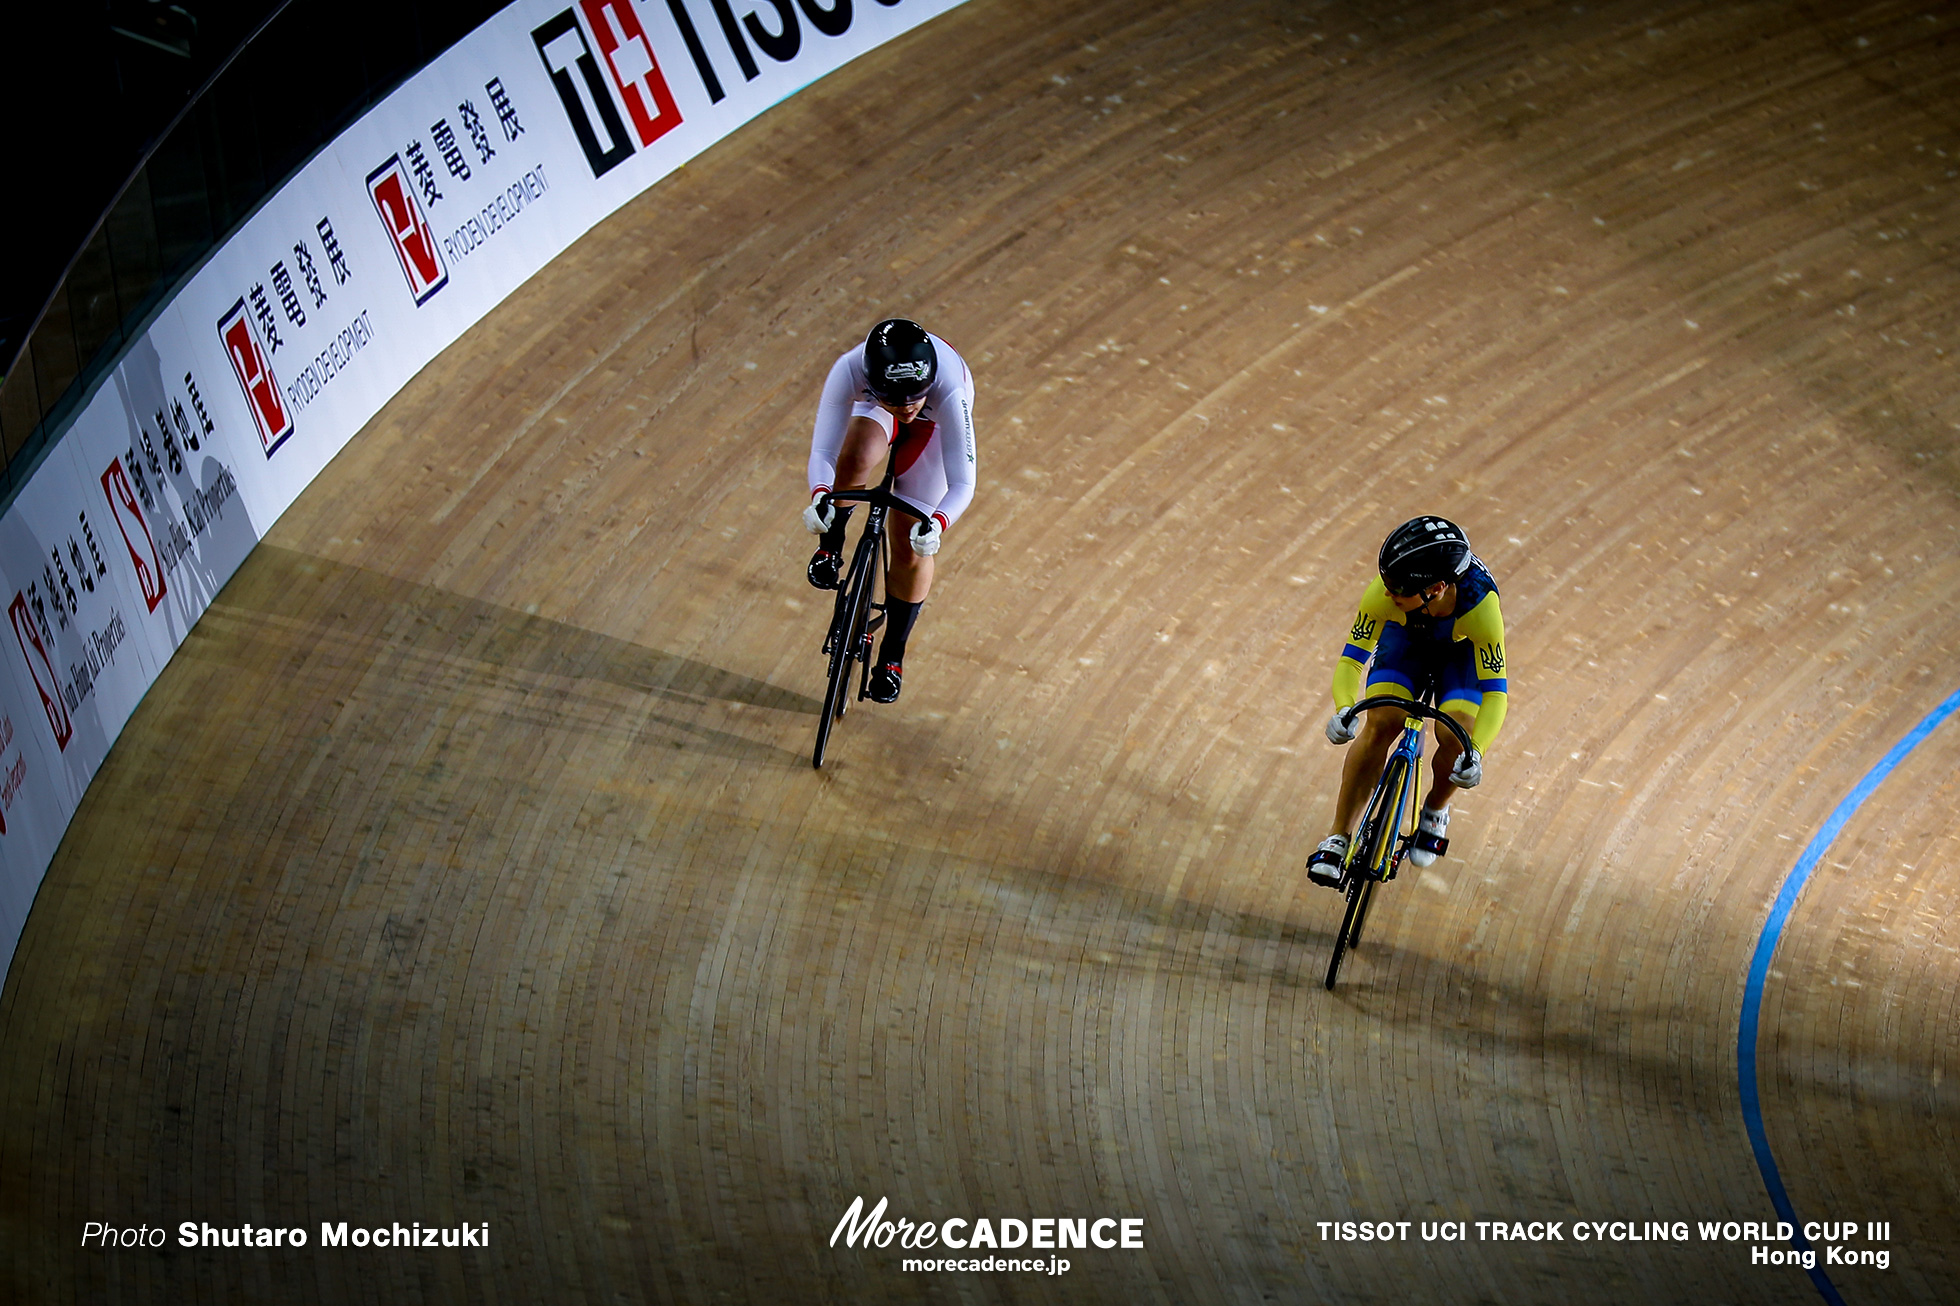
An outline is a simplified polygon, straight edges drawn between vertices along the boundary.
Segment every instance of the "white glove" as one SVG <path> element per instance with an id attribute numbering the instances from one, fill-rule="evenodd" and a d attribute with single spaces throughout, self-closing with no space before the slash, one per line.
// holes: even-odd
<path id="1" fill-rule="evenodd" d="M 835 505 L 831 503 L 827 494 L 819 491 L 803 511 L 802 517 L 805 528 L 813 535 L 821 535 L 830 530 L 835 521 L 836 511 Z"/>
<path id="2" fill-rule="evenodd" d="M 1330 743 L 1339 746 L 1350 742 L 1356 737 L 1356 723 L 1350 709 L 1337 709 L 1329 719 L 1325 732 Z"/>
<path id="3" fill-rule="evenodd" d="M 936 518 L 929 518 L 916 523 L 911 530 L 909 540 L 911 548 L 916 555 L 924 557 L 935 555 L 939 550 L 941 542 L 941 529 Z"/>
<path id="4" fill-rule="evenodd" d="M 1460 754 L 1450 773 L 1450 782 L 1459 788 L 1469 789 L 1478 786 L 1483 778 L 1481 754 L 1472 748 Z"/>

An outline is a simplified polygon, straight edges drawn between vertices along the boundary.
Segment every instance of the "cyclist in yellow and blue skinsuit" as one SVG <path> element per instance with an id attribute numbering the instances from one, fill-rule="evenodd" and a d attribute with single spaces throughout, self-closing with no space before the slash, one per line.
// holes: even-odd
<path id="1" fill-rule="evenodd" d="M 1504 635 L 1497 585 L 1459 527 L 1443 518 L 1430 516 L 1411 519 L 1389 535 L 1380 552 L 1377 575 L 1366 591 L 1333 675 L 1334 712 L 1325 730 L 1331 743 L 1342 745 L 1360 737 L 1346 758 L 1331 831 L 1309 859 L 1307 870 L 1313 882 L 1338 888 L 1350 836 L 1406 716 L 1393 707 L 1374 708 L 1357 724 L 1350 709 L 1361 698 L 1363 668 L 1367 670 L 1366 696 L 1412 697 L 1423 680 L 1434 678 L 1438 707 L 1465 727 L 1473 745 L 1466 754 L 1450 732 L 1436 729 L 1431 788 L 1420 813 L 1411 861 L 1420 867 L 1432 864 L 1445 848 L 1450 799 L 1457 789 L 1474 787 L 1482 780 L 1482 758 L 1501 728 L 1508 704 Z"/>

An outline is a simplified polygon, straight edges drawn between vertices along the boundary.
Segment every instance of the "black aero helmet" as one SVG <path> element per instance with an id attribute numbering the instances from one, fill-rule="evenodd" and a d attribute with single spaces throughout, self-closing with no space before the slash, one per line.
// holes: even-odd
<path id="1" fill-rule="evenodd" d="M 923 396 L 930 386 L 937 372 L 936 351 L 928 334 L 917 323 L 904 319 L 888 319 L 874 326 L 866 339 L 863 358 L 868 388 L 874 397 L 887 403 L 901 406 Z"/>
<path id="2" fill-rule="evenodd" d="M 1438 583 L 1455 581 L 1468 570 L 1472 554 L 1465 533 L 1453 523 L 1440 517 L 1425 516 L 1412 519 L 1395 529 L 1383 543 L 1379 557 L 1379 571 L 1389 592 L 1401 596 L 1412 596 Z"/>

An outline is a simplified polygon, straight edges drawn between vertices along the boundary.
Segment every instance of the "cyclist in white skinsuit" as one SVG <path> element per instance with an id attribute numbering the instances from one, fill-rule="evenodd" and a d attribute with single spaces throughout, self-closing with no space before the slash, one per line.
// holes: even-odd
<path id="1" fill-rule="evenodd" d="M 920 519 L 906 531 L 906 516 L 888 515 L 887 615 L 884 635 L 868 695 L 880 703 L 897 700 L 906 645 L 930 586 L 941 538 L 971 502 L 975 486 L 976 461 L 972 411 L 974 388 L 970 369 L 949 344 L 906 319 L 888 319 L 872 329 L 863 346 L 842 353 L 830 369 L 818 407 L 808 468 L 811 501 L 802 514 L 806 528 L 821 539 L 808 567 L 809 583 L 824 590 L 837 588 L 850 506 L 828 502 L 831 490 L 864 489 L 881 479 L 888 453 L 894 462 L 894 494 L 918 511 Z"/>

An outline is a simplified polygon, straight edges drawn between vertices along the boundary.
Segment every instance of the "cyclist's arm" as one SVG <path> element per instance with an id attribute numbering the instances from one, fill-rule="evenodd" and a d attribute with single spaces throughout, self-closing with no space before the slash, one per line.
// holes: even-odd
<path id="1" fill-rule="evenodd" d="M 831 368 L 822 391 L 814 427 L 808 469 L 809 488 L 812 494 L 833 489 L 836 469 L 856 395 L 853 383 L 852 355 L 848 352 L 838 358 Z"/>
<path id="2" fill-rule="evenodd" d="M 973 395 L 970 375 L 966 375 L 963 385 L 956 386 L 941 407 L 938 433 L 943 469 L 948 488 L 934 512 L 942 528 L 950 527 L 971 503 L 976 485 L 976 458 L 972 408 Z"/>
<path id="3" fill-rule="evenodd" d="M 1487 752 L 1501 730 L 1508 708 L 1508 684 L 1503 625 L 1498 595 L 1494 590 L 1454 624 L 1457 634 L 1471 641 L 1482 699 L 1471 734 L 1472 746 L 1480 753 Z"/>
<path id="4" fill-rule="evenodd" d="M 1385 621 L 1403 621 L 1402 615 L 1389 598 L 1382 580 L 1378 576 L 1372 579 L 1360 602 L 1356 617 L 1335 666 L 1331 692 L 1337 709 L 1350 708 L 1361 696 L 1366 664 L 1377 644 Z"/>

